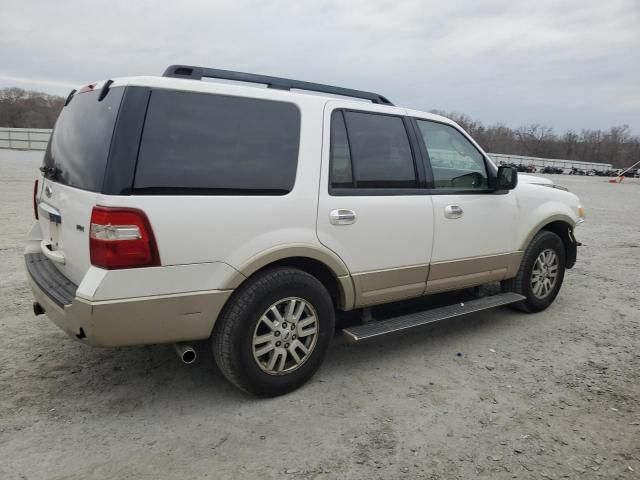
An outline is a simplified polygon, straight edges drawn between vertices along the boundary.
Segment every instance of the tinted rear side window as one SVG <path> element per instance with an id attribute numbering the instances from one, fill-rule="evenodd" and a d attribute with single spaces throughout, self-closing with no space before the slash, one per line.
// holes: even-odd
<path id="1" fill-rule="evenodd" d="M 183 193 L 188 194 L 243 194 L 280 195 L 288 193 L 293 187 L 296 174 L 300 132 L 300 112 L 294 104 L 282 102 L 186 92 L 156 90 L 152 92 L 143 134 L 133 190 L 141 194 Z"/>
<path id="2" fill-rule="evenodd" d="M 412 153 L 406 130 L 402 118 L 396 116 L 368 113 L 345 111 L 344 115 L 356 188 L 410 188 L 419 186 Z"/>
<path id="3" fill-rule="evenodd" d="M 332 113 L 331 120 L 330 167 L 330 180 L 332 188 L 349 188 L 354 186 L 351 164 L 351 158 L 347 134 L 342 111 L 337 110 Z"/>
<path id="4" fill-rule="evenodd" d="M 58 182 L 78 188 L 93 191 L 101 191 L 113 132 L 124 89 L 123 86 L 111 89 L 103 101 L 98 101 L 99 91 L 76 94 L 67 106 L 63 108 L 56 122 L 52 136 L 44 156 L 44 166 L 55 167 L 58 171 L 52 179 Z"/>

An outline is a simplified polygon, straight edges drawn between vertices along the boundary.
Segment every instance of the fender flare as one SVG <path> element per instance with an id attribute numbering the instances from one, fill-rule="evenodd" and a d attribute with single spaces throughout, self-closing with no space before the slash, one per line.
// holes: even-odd
<path id="1" fill-rule="evenodd" d="M 229 283 L 229 288 L 237 288 L 244 280 L 263 268 L 273 263 L 291 258 L 305 258 L 317 261 L 325 266 L 333 275 L 337 282 L 339 291 L 339 309 L 348 310 L 353 308 L 355 300 L 355 291 L 352 279 L 346 264 L 332 251 L 318 246 L 307 244 L 283 244 L 268 249 L 258 253 L 251 257 L 238 268 L 238 273 Z"/>
<path id="2" fill-rule="evenodd" d="M 561 222 L 567 225 L 566 232 L 556 232 L 561 238 L 565 246 L 566 254 L 566 268 L 572 268 L 575 264 L 577 256 L 577 246 L 581 244 L 576 241 L 573 233 L 576 223 L 570 216 L 563 214 L 556 214 L 546 218 L 535 226 L 526 237 L 524 241 L 521 245 L 520 250 L 524 251 L 537 234 L 551 224 L 557 222 Z"/>

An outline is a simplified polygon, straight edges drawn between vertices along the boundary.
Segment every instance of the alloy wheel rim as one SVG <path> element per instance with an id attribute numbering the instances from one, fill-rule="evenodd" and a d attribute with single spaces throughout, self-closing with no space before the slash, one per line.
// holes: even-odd
<path id="1" fill-rule="evenodd" d="M 531 288 L 533 295 L 539 299 L 543 299 L 550 295 L 556 285 L 559 269 L 558 255 L 553 249 L 544 249 L 538 256 L 535 261 L 531 276 Z"/>
<path id="2" fill-rule="evenodd" d="M 318 334 L 318 318 L 314 308 L 309 302 L 298 297 L 288 297 L 273 303 L 261 316 L 254 330 L 252 341 L 253 358 L 262 371 L 271 375 L 280 375 L 287 374 L 301 367 L 308 359 L 316 346 Z"/>

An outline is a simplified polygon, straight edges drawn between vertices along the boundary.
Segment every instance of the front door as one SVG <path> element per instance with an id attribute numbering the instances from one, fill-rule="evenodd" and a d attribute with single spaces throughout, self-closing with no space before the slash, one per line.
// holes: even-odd
<path id="1" fill-rule="evenodd" d="M 513 227 L 516 223 L 517 203 L 514 191 L 496 193 L 489 186 L 488 161 L 478 148 L 459 130 L 453 126 L 435 121 L 416 119 L 417 129 L 426 150 L 426 155 L 433 177 L 433 198 L 435 233 L 427 293 L 467 287 L 506 278 L 519 263 L 522 254 L 515 251 L 514 244 L 515 237 Z"/>
<path id="2" fill-rule="evenodd" d="M 433 202 L 424 187 L 424 166 L 419 164 L 410 141 L 413 130 L 400 109 L 382 106 L 372 106 L 363 111 L 352 110 L 353 102 L 334 101 L 328 103 L 325 112 L 321 182 L 317 228 L 319 240 L 341 257 L 351 272 L 356 292 L 356 307 L 369 305 L 422 295 L 425 290 L 433 238 Z"/>

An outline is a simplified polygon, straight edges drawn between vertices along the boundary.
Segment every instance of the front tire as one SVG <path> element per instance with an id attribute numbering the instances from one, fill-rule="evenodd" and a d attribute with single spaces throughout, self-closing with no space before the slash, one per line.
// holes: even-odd
<path id="1" fill-rule="evenodd" d="M 212 337 L 212 347 L 215 360 L 220 370 L 229 381 L 244 391 L 261 396 L 270 397 L 285 394 L 298 388 L 310 379 L 322 363 L 334 331 L 335 320 L 333 303 L 326 289 L 314 276 L 295 268 L 279 267 L 260 272 L 250 279 L 235 292 L 216 323 Z"/>
<path id="2" fill-rule="evenodd" d="M 555 299 L 563 283 L 566 261 L 566 255 L 564 245 L 559 236 L 552 232 L 543 230 L 537 234 L 526 249 L 517 274 L 514 278 L 502 282 L 502 290 L 519 293 L 527 298 L 521 302 L 513 304 L 513 308 L 530 313 L 545 310 Z"/>

